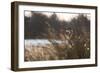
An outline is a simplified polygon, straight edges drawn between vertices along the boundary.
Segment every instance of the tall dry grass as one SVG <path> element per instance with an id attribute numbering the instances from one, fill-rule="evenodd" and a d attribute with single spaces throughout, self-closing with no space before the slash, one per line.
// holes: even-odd
<path id="1" fill-rule="evenodd" d="M 80 45 L 77 45 L 79 48 L 80 46 L 80 49 L 73 47 L 72 46 L 67 44 L 68 45 L 64 44 L 47 44 L 44 46 L 39 45 L 37 46 L 31 45 L 29 46 L 25 45 L 25 51 L 24 60 L 27 61 L 39 61 L 54 60 L 59 60 L 70 59 L 74 59 L 89 58 L 90 56 L 89 52 L 90 54 L 90 50 L 85 48 L 83 49 L 85 50 L 81 49 L 81 47 Z"/>

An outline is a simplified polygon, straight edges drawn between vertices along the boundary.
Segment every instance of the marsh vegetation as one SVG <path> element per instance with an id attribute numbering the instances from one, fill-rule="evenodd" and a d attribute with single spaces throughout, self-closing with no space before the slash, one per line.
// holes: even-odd
<path id="1" fill-rule="evenodd" d="M 35 12 L 29 11 L 31 12 L 31 16 L 30 17 L 26 16 L 24 16 L 24 24 L 25 22 L 24 31 L 25 45 L 24 60 L 27 61 L 39 61 L 54 60 L 77 59 L 83 59 L 90 58 L 90 17 L 88 15 L 90 14 L 83 14 L 85 13 L 77 14 L 73 16 L 69 13 L 62 13 L 62 18 L 60 15 L 61 14 L 52 12 L 51 13 L 47 12 Z M 66 16 L 69 14 L 70 16 L 70 18 Z M 68 19 L 70 20 L 65 20 Z M 64 18 L 63 16 L 64 14 Z"/>

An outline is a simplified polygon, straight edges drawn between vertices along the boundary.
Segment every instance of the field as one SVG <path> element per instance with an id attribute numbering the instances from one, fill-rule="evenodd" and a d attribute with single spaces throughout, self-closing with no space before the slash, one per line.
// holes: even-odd
<path id="1" fill-rule="evenodd" d="M 54 43 L 48 42 L 50 41 L 46 42 L 47 41 L 46 39 L 44 44 L 42 41 L 43 41 L 45 40 L 40 40 L 41 42 L 37 42 L 37 40 L 28 40 L 24 42 L 29 42 L 25 44 L 25 61 L 42 61 L 46 60 L 44 61 L 49 60 L 57 60 L 72 59 L 78 59 L 85 58 L 89 58 L 89 49 L 83 49 L 85 50 L 79 49 L 72 48 L 72 47 L 68 42 L 64 41 L 58 41 L 60 42 L 56 41 Z M 35 41 L 35 43 L 33 43 L 31 42 Z M 83 55 L 84 53 L 84 57 Z"/>
<path id="2" fill-rule="evenodd" d="M 25 45 L 24 43 L 25 48 L 24 55 L 24 60 L 27 61 L 40 61 L 55 60 L 59 60 L 76 59 L 83 59 L 90 58 L 90 49 L 91 51 L 90 44 L 90 14 L 82 13 L 71 13 L 51 12 L 41 12 L 35 11 L 37 12 L 31 11 L 25 11 L 24 22 L 25 23 L 24 30 L 24 37 Z"/>

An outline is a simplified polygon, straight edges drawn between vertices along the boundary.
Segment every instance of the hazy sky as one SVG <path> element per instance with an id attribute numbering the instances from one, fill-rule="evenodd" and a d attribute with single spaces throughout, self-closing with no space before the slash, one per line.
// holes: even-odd
<path id="1" fill-rule="evenodd" d="M 57 17 L 61 20 L 63 20 L 70 21 L 72 18 L 76 18 L 79 14 L 74 13 L 76 14 L 73 13 L 56 13 Z M 32 12 L 30 11 L 25 11 L 25 16 L 27 17 L 31 17 L 32 16 Z M 41 12 L 41 13 L 48 16 L 49 17 L 54 13 L 52 12 Z M 88 19 L 90 19 L 90 14 L 85 14 L 83 15 L 87 16 Z M 39 13 L 40 13 L 40 12 L 39 12 Z"/>

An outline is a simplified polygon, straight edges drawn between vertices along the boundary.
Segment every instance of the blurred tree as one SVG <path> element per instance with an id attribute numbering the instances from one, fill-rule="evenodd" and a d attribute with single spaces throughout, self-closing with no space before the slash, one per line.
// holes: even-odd
<path id="1" fill-rule="evenodd" d="M 30 21 L 27 25 L 27 22 L 25 25 L 26 29 L 29 29 L 29 35 L 26 35 L 25 37 L 30 39 L 37 38 L 45 38 L 46 36 L 45 37 L 46 32 L 46 28 L 48 28 L 48 25 L 45 23 L 48 21 L 48 17 L 47 16 L 40 13 L 37 13 L 33 12 L 33 14 L 31 18 L 30 17 Z M 27 26 L 28 26 L 28 27 L 27 28 Z M 26 32 L 25 31 L 25 33 L 26 33 Z"/>
<path id="2" fill-rule="evenodd" d="M 72 36 L 73 35 L 71 38 L 72 43 L 74 44 L 73 47 L 77 52 L 76 52 L 79 58 L 87 58 L 86 54 L 87 50 L 87 48 L 91 48 L 90 47 L 89 45 L 88 47 L 84 46 L 85 44 L 90 45 L 90 44 L 87 40 L 91 41 L 89 40 L 90 38 L 90 33 L 89 35 L 90 31 L 90 22 L 87 18 L 87 17 L 83 15 L 79 15 L 77 18 L 73 18 L 70 23 L 71 25 L 71 27 L 73 30 Z M 90 51 L 87 52 L 90 53 Z M 89 58 L 89 55 L 88 56 Z"/>
<path id="3" fill-rule="evenodd" d="M 30 26 L 29 25 L 30 21 L 30 17 L 28 17 L 24 16 L 24 24 L 25 22 L 24 27 L 24 33 L 25 39 L 30 38 Z"/>

